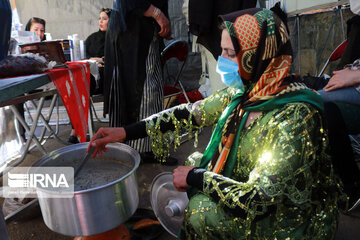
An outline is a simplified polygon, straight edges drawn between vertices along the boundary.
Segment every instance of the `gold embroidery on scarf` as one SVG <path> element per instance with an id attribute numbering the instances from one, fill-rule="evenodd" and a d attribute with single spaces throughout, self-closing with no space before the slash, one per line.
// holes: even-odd
<path id="1" fill-rule="evenodd" d="M 250 74 L 252 72 L 253 68 L 251 64 L 251 59 L 254 54 L 255 54 L 256 50 L 257 49 L 252 49 L 247 51 L 242 54 L 241 65 L 242 69 L 247 73 Z"/>
<path id="2" fill-rule="evenodd" d="M 281 36 L 281 40 L 284 45 L 289 39 L 289 35 L 286 29 L 286 27 L 283 22 L 281 22 L 279 27 L 279 31 Z"/>
<path id="3" fill-rule="evenodd" d="M 274 35 L 270 36 L 268 36 L 265 41 L 265 49 L 264 54 L 262 58 L 262 60 L 264 60 L 269 59 L 274 57 L 277 51 L 277 47 L 276 36 Z"/>
<path id="4" fill-rule="evenodd" d="M 277 93 L 285 89 L 287 87 L 280 87 L 285 77 L 289 76 L 289 72 L 291 61 L 291 56 L 287 55 L 282 55 L 272 60 L 255 86 L 249 95 L 250 101 L 263 100 L 267 100 L 272 98 Z"/>

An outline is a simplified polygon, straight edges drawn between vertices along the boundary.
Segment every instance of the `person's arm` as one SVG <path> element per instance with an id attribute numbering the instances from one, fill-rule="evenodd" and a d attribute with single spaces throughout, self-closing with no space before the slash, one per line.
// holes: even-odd
<path id="1" fill-rule="evenodd" d="M 152 151 L 158 159 L 164 159 L 169 156 L 170 150 L 169 142 L 173 141 L 175 150 L 180 144 L 180 142 L 184 133 L 188 133 L 188 138 L 190 139 L 195 135 L 195 140 L 194 144 L 196 147 L 198 139 L 197 139 L 199 130 L 207 126 L 212 126 L 217 123 L 217 122 L 225 108 L 230 104 L 232 98 L 236 95 L 237 89 L 227 88 L 216 92 L 207 98 L 190 105 L 186 105 L 186 104 L 177 106 L 176 109 L 188 108 L 189 114 L 187 118 L 178 119 L 173 111 L 169 112 L 165 115 L 162 113 L 156 114 L 145 120 L 146 120 L 146 130 L 153 144 Z M 170 131 L 164 132 L 162 129 L 164 124 L 171 124 L 174 128 Z"/>
<path id="2" fill-rule="evenodd" d="M 233 214 L 240 217 L 247 217 L 250 210 L 256 210 L 256 217 L 266 216 L 276 205 L 285 201 L 301 204 L 310 201 L 312 189 L 320 179 L 318 175 L 320 171 L 315 169 L 314 165 L 326 168 L 330 162 L 325 163 L 319 162 L 320 154 L 324 154 L 322 145 L 324 137 L 320 114 L 316 111 L 309 108 L 303 104 L 286 109 L 286 114 L 280 112 L 270 119 L 271 126 L 259 128 L 256 141 L 247 144 L 254 144 L 253 150 L 239 162 L 238 170 L 244 171 L 248 168 L 252 169 L 246 181 L 242 182 L 213 173 L 200 168 L 180 167 L 174 170 L 173 179 L 175 187 L 180 191 L 185 189 L 189 186 L 195 187 L 213 200 L 226 208 Z"/>
<path id="3" fill-rule="evenodd" d="M 91 57 L 90 50 L 92 44 L 92 40 L 90 39 L 92 39 L 92 35 L 91 35 L 85 40 L 86 54 L 86 58 L 89 59 Z"/>
<path id="4" fill-rule="evenodd" d="M 93 33 L 85 40 L 86 52 L 86 58 L 92 60 L 96 61 L 99 64 L 104 64 L 103 59 L 98 57 L 93 57 L 91 53 L 92 52 L 94 52 L 90 50 L 94 47 L 97 49 L 99 47 L 97 46 L 93 46 L 95 35 L 97 33 Z"/>
<path id="5" fill-rule="evenodd" d="M 183 105 L 183 107 L 175 107 L 161 112 L 148 118 L 133 124 L 128 125 L 124 127 L 116 128 L 100 128 L 90 141 L 88 149 L 92 146 L 97 148 L 96 149 L 93 154 L 94 158 L 98 153 L 101 157 L 102 152 L 107 151 L 106 146 L 109 143 L 118 142 L 122 142 L 128 140 L 134 140 L 146 137 L 148 136 L 146 124 L 150 121 L 155 122 L 159 122 L 159 131 L 162 133 L 175 130 L 175 123 L 172 121 L 167 121 L 164 119 L 168 119 L 172 116 L 179 122 L 187 121 L 190 117 L 196 125 L 196 121 L 191 113 L 190 115 L 191 104 L 187 105 Z M 97 139 L 100 134 L 101 138 Z"/>
<path id="6" fill-rule="evenodd" d="M 90 146 L 97 147 L 93 154 L 93 158 L 98 154 L 101 156 L 103 152 L 107 151 L 106 145 L 109 143 L 118 142 L 122 142 L 128 140 L 133 140 L 143 138 L 148 136 L 147 128 L 146 126 L 147 122 L 159 122 L 159 130 L 161 133 L 165 133 L 169 131 L 174 131 L 176 126 L 175 122 L 171 121 L 166 121 L 166 119 L 170 119 L 172 115 L 176 120 L 176 122 L 186 122 L 190 118 L 195 125 L 196 121 L 191 113 L 191 104 L 187 105 L 184 105 L 175 107 L 161 112 L 148 118 L 133 124 L 128 125 L 124 127 L 116 128 L 100 128 L 90 141 L 88 149 L 89 151 Z M 98 138 L 99 134 L 101 137 Z"/>
<path id="7" fill-rule="evenodd" d="M 137 123 L 126 126 L 123 128 L 100 128 L 96 134 L 92 138 L 89 145 L 97 148 L 93 155 L 94 156 L 106 150 L 105 145 L 112 142 L 121 142 L 127 140 L 133 140 L 145 137 L 149 135 L 152 141 L 157 142 L 157 147 L 152 149 L 158 157 L 164 157 L 168 154 L 169 148 L 169 141 L 171 137 L 175 137 L 175 140 L 181 137 L 184 131 L 192 132 L 195 129 L 200 129 L 205 126 L 209 126 L 216 123 L 221 114 L 222 110 L 229 104 L 230 100 L 236 93 L 233 89 L 225 89 L 216 92 L 211 96 L 205 99 L 192 104 L 182 104 L 153 115 Z M 101 134 L 103 138 L 97 139 L 98 134 Z"/>
<path id="8" fill-rule="evenodd" d="M 159 33 L 160 37 L 166 37 L 170 35 L 171 29 L 170 23 L 168 19 L 162 11 L 158 8 L 150 3 L 149 1 L 145 0 L 130 0 L 132 1 L 136 1 L 130 4 L 134 4 L 136 14 L 144 16 L 153 18 L 159 25 L 161 29 Z"/>

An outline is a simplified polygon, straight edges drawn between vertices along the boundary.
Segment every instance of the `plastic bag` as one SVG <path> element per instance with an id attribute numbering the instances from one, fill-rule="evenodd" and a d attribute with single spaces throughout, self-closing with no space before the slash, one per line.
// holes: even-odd
<path id="1" fill-rule="evenodd" d="M 4 217 L 5 217 L 10 214 L 17 210 L 19 208 L 25 205 L 22 203 L 22 199 L 14 198 L 5 198 L 4 202 L 3 203 L 3 209 L 2 207 Z"/>

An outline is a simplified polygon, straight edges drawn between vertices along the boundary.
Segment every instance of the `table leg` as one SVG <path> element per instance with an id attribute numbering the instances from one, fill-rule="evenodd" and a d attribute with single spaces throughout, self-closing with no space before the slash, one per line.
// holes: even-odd
<path id="1" fill-rule="evenodd" d="M 57 98 L 57 96 L 59 95 L 55 94 L 52 99 L 49 109 L 49 113 L 47 117 L 44 117 L 42 113 L 40 111 L 40 118 L 43 124 L 44 124 L 44 128 L 39 138 L 40 139 L 39 141 L 41 142 L 43 140 L 46 130 L 48 130 L 50 134 L 49 137 L 53 135 L 56 140 L 61 143 L 66 145 L 67 144 L 56 135 L 58 134 L 54 132 L 52 128 L 49 124 L 49 120 L 50 121 Z M 30 100 L 31 104 L 35 107 L 33 108 L 37 108 L 37 107 L 36 103 L 32 100 Z"/>
<path id="2" fill-rule="evenodd" d="M 25 148 L 22 155 L 21 160 L 22 161 L 25 157 L 32 141 L 34 141 L 37 146 L 43 154 L 44 154 L 48 153 L 46 151 L 37 138 L 34 133 L 36 129 L 38 120 L 40 116 L 41 110 L 43 106 L 45 98 L 46 97 L 42 97 L 38 106 L 34 120 L 34 122 L 30 130 L 29 127 L 23 117 L 19 113 L 16 108 L 12 105 L 11 108 L 15 115 L 17 119 L 22 125 L 25 129 L 25 130 L 28 134 L 28 140 L 26 141 Z"/>

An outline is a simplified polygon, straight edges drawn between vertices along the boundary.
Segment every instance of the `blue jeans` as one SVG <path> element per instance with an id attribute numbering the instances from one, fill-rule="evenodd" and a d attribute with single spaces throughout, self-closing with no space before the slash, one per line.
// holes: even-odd
<path id="1" fill-rule="evenodd" d="M 338 89 L 328 92 L 321 90 L 318 91 L 319 93 L 322 97 L 324 102 L 343 102 L 358 105 L 360 105 L 360 92 L 358 91 L 353 87 L 349 88 Z"/>
<path id="2" fill-rule="evenodd" d="M 323 90 L 318 91 L 321 95 L 323 99 L 324 103 L 332 102 L 336 104 L 340 111 L 348 132 L 350 134 L 360 134 L 360 93 L 353 87 L 351 88 L 347 88 L 334 90 L 329 92 L 326 92 Z"/>

